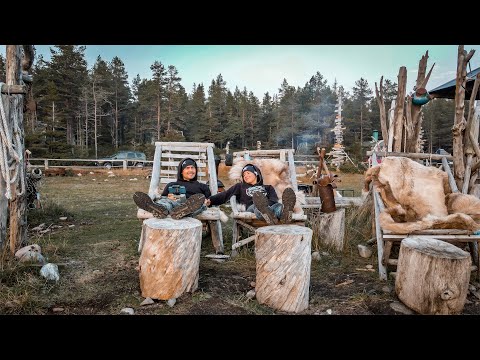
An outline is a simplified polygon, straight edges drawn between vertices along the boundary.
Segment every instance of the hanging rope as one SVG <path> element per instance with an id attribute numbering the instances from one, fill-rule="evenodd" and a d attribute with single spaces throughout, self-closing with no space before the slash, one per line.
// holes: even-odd
<path id="1" fill-rule="evenodd" d="M 25 192 L 25 185 L 23 159 L 22 145 L 20 136 L 21 132 L 18 122 L 17 112 L 14 110 L 13 123 L 13 136 L 9 130 L 8 123 L 3 102 L 3 99 L 0 94 L 0 137 L 1 141 L 0 152 L 0 171 L 7 185 L 5 195 L 7 199 L 11 199 L 12 197 L 10 184 L 17 182 L 17 176 L 20 176 L 21 190 L 16 196 L 22 196 Z M 18 105 L 18 97 L 13 97 L 13 109 L 16 109 Z M 0 83 L 0 88 L 2 87 L 3 83 Z M 9 158 L 11 163 L 9 166 Z M 13 170 L 13 176 L 11 173 Z"/>

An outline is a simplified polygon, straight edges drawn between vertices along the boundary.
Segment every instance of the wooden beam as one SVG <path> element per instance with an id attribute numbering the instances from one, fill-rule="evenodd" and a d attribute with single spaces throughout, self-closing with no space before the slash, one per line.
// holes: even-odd
<path id="1" fill-rule="evenodd" d="M 389 152 L 372 151 L 370 150 L 366 152 L 368 156 L 372 156 L 374 152 L 377 156 L 386 157 L 386 156 L 407 157 L 413 159 L 424 159 L 441 160 L 444 158 L 447 160 L 451 161 L 453 160 L 453 156 L 449 155 L 431 154 L 427 153 L 413 153 L 393 152 Z"/>
<path id="2" fill-rule="evenodd" d="M 376 99 L 379 107 L 380 113 L 380 118 L 382 137 L 384 141 L 384 145 L 387 146 L 388 142 L 388 132 L 387 121 L 385 105 L 384 99 L 383 82 L 383 75 L 380 80 L 380 90 L 378 89 L 376 81 L 375 84 Z"/>
<path id="3" fill-rule="evenodd" d="M 394 113 L 394 140 L 393 147 L 394 151 L 398 152 L 402 152 L 402 142 L 403 124 L 405 100 L 406 88 L 407 74 L 406 67 L 402 66 L 399 70 L 398 79 L 398 88 L 396 105 Z"/>
<path id="4" fill-rule="evenodd" d="M 445 172 L 447 173 L 450 187 L 451 187 L 452 192 L 457 193 L 455 192 L 459 192 L 458 188 L 453 175 L 449 166 L 446 158 L 444 156 L 442 159 L 442 164 Z"/>
<path id="5" fill-rule="evenodd" d="M 1 91 L 1 93 L 6 94 L 26 94 L 26 86 L 22 85 L 10 85 L 2 84 Z"/>

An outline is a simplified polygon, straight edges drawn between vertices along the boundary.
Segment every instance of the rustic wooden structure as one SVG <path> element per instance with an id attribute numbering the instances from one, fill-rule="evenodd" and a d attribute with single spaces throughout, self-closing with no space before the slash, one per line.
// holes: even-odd
<path id="1" fill-rule="evenodd" d="M 7 237 L 7 218 L 10 217 L 9 232 L 9 241 L 10 251 L 13 256 L 18 247 L 27 242 L 26 193 L 26 164 L 24 160 L 24 128 L 23 124 L 24 114 L 24 94 L 30 93 L 32 79 L 28 72 L 33 64 L 34 56 L 34 50 L 33 45 L 6 45 L 6 84 L 1 84 L 0 103 L 0 120 L 2 132 L 0 139 L 1 154 L 0 167 L 0 247 L 2 247 Z"/>
<path id="2" fill-rule="evenodd" d="M 231 256 L 236 256 L 238 248 L 251 242 L 256 238 L 254 234 L 257 228 L 269 225 L 263 220 L 258 220 L 253 212 L 240 211 L 234 195 L 230 200 L 233 216 L 232 249 Z M 251 159 L 273 158 L 277 158 L 288 163 L 289 173 L 289 178 L 291 182 L 291 186 L 296 193 L 298 191 L 298 187 L 293 155 L 294 151 L 293 149 L 281 149 L 277 150 L 262 150 L 248 151 L 248 153 Z M 292 216 L 292 223 L 298 225 L 304 226 L 307 217 L 302 210 L 302 213 L 294 213 Z M 247 151 L 239 151 L 241 152 L 234 152 L 234 157 L 243 157 Z M 244 232 L 248 235 L 242 238 Z"/>
<path id="3" fill-rule="evenodd" d="M 212 195 L 217 194 L 218 190 L 216 169 L 213 149 L 214 143 L 178 142 L 156 142 L 152 173 L 148 195 L 153 199 L 160 197 L 161 191 L 166 184 L 177 180 L 178 165 L 181 160 L 187 157 L 194 159 L 197 162 L 198 168 L 197 178 L 199 182 L 208 183 Z M 213 245 L 217 253 L 224 253 L 224 248 L 220 218 L 220 214 L 218 208 L 212 207 L 203 212 L 195 217 L 197 219 L 207 223 L 210 229 Z M 136 215 L 140 219 L 147 219 L 154 216 L 150 213 L 139 208 Z"/>
<path id="4" fill-rule="evenodd" d="M 441 240 L 460 246 L 464 245 L 468 243 L 470 248 L 472 259 L 476 266 L 472 266 L 471 270 L 477 270 L 477 278 L 480 274 L 478 273 L 479 267 L 479 259 L 478 242 L 480 242 L 480 235 L 475 235 L 472 231 L 457 229 L 435 229 L 415 231 L 410 234 L 396 234 L 390 231 L 382 229 L 380 224 L 379 215 L 386 208 L 380 195 L 377 191 L 375 185 L 372 185 L 374 208 L 374 229 L 377 242 L 378 267 L 380 280 L 387 280 L 387 270 L 389 266 L 396 267 L 399 259 L 391 258 L 393 245 L 399 245 L 402 240 L 411 236 L 419 236 Z M 454 182 L 452 173 L 445 157 L 442 159 L 444 169 L 447 173 L 452 191 L 458 191 Z M 375 151 L 372 155 L 373 161 L 373 165 L 378 165 Z"/>
<path id="5" fill-rule="evenodd" d="M 202 223 L 198 220 L 191 218 L 176 220 L 170 218 L 160 219 L 153 219 L 144 220 L 141 241 L 142 249 L 139 261 L 140 269 L 140 284 L 142 296 L 163 300 L 175 299 L 179 297 L 185 292 L 194 292 L 198 286 L 199 269 L 202 234 Z"/>
<path id="6" fill-rule="evenodd" d="M 290 312 L 299 312 L 308 308 L 309 300 L 310 271 L 311 263 L 311 250 L 312 230 L 306 227 L 294 225 L 277 225 L 263 227 L 256 230 L 255 241 L 256 273 L 256 298 L 259 303 L 280 310 Z"/>
<path id="7" fill-rule="evenodd" d="M 395 289 L 398 297 L 405 305 L 421 314 L 458 314 L 462 312 L 467 295 L 470 278 L 471 257 L 468 253 L 449 243 L 435 239 L 419 236 L 405 239 L 401 242 L 395 285 Z"/>

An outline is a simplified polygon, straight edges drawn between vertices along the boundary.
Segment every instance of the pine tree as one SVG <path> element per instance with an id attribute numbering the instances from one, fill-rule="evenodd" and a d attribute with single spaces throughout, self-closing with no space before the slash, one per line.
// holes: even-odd
<path id="1" fill-rule="evenodd" d="M 113 83 L 112 95 L 113 95 L 112 103 L 114 104 L 114 119 L 115 117 L 114 125 L 114 144 L 116 148 L 124 142 L 125 138 L 125 133 L 127 118 L 127 111 L 130 105 L 131 95 L 131 91 L 128 84 L 128 74 L 127 74 L 123 63 L 120 58 L 114 57 L 109 65 L 109 70 L 111 74 Z"/>
<path id="2" fill-rule="evenodd" d="M 0 82 L 6 82 L 6 61 L 4 57 L 0 54 Z"/>
<path id="3" fill-rule="evenodd" d="M 163 64 L 159 61 L 155 61 L 150 67 L 153 74 L 153 83 L 155 90 L 156 101 L 157 119 L 157 141 L 160 141 L 162 125 L 163 121 L 161 113 L 165 89 L 165 86 L 167 82 L 166 75 L 166 70 Z"/>

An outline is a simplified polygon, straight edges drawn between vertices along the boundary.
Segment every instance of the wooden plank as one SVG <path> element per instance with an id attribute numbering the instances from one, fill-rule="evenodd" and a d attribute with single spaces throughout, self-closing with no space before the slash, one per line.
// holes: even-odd
<path id="1" fill-rule="evenodd" d="M 161 177 L 165 175 L 165 176 L 170 175 L 175 175 L 175 179 L 178 172 L 178 170 L 173 170 L 161 169 L 160 174 Z M 196 173 L 198 177 L 203 177 L 207 176 L 207 173 L 205 172 L 200 171 Z M 162 162 L 162 166 L 164 165 Z"/>
<path id="2" fill-rule="evenodd" d="M 191 158 L 195 160 L 206 160 L 207 158 L 206 153 L 196 154 L 181 154 L 177 153 L 163 152 L 162 154 L 162 158 L 177 159 Z"/>
<path id="3" fill-rule="evenodd" d="M 26 86 L 24 85 L 10 85 L 2 84 L 1 89 L 1 93 L 8 95 L 9 94 L 26 94 Z"/>
<path id="4" fill-rule="evenodd" d="M 162 167 L 164 167 L 169 166 L 178 168 L 180 161 L 163 161 L 162 163 Z M 200 168 L 206 168 L 207 164 L 202 162 L 197 162 L 197 167 Z"/>
<path id="5" fill-rule="evenodd" d="M 247 219 L 245 220 L 257 219 L 256 215 L 254 213 L 248 212 L 239 212 L 235 215 L 234 213 L 234 218 L 239 219 Z M 303 214 L 292 213 L 292 220 L 299 221 L 307 220 L 307 215 Z"/>
<path id="6" fill-rule="evenodd" d="M 439 234 L 438 235 L 434 235 L 430 236 L 432 237 L 439 240 L 450 241 L 469 242 L 474 241 L 480 241 L 480 235 L 443 235 Z M 401 240 L 410 236 L 409 234 L 385 234 L 383 237 L 385 241 L 401 241 Z"/>
<path id="7" fill-rule="evenodd" d="M 410 235 L 414 234 L 415 235 L 472 235 L 472 231 L 468 230 L 458 229 L 430 229 L 426 230 L 420 230 L 411 232 Z M 383 230 L 384 236 L 388 234 L 393 234 L 393 232 L 389 230 Z"/>
<path id="8" fill-rule="evenodd" d="M 274 149 L 270 150 L 258 150 L 246 151 L 253 157 L 265 155 L 275 155 L 279 156 L 286 151 L 291 150 L 294 152 L 296 151 L 293 149 Z M 234 152 L 233 155 L 235 157 L 239 156 L 243 156 L 245 153 L 245 151 L 237 151 L 239 152 Z"/>
<path id="9" fill-rule="evenodd" d="M 234 217 L 238 216 L 239 214 L 236 200 L 236 196 L 232 196 L 230 199 L 231 207 Z"/>
<path id="10" fill-rule="evenodd" d="M 383 265 L 382 261 L 383 257 L 384 241 L 379 220 L 380 209 L 379 206 L 379 200 L 378 200 L 380 196 L 376 190 L 374 185 L 373 187 L 373 191 L 375 210 L 375 223 L 377 242 L 378 266 L 379 272 L 379 276 L 381 280 L 387 280 L 387 271 L 386 266 Z"/>
<path id="11" fill-rule="evenodd" d="M 450 161 L 453 161 L 453 156 L 449 155 L 430 154 L 424 153 L 412 153 L 394 152 L 372 151 L 370 150 L 366 152 L 369 157 L 375 153 L 377 156 L 386 157 L 390 156 L 403 157 L 407 157 L 411 159 L 427 159 L 438 160 L 442 160 L 442 158 L 445 158 Z"/>
<path id="12" fill-rule="evenodd" d="M 167 184 L 171 182 L 177 181 L 176 177 L 174 178 L 167 178 L 163 177 L 160 179 L 160 183 L 163 184 Z M 202 180 L 197 180 L 201 183 L 206 184 L 207 182 L 208 181 Z"/>
<path id="13" fill-rule="evenodd" d="M 199 147 L 203 149 L 207 148 L 208 147 L 215 147 L 214 143 L 194 142 L 155 142 L 155 146 L 162 146 L 165 150 L 169 147 Z"/>
<path id="14" fill-rule="evenodd" d="M 453 193 L 459 192 L 458 188 L 453 175 L 447 161 L 446 157 L 443 157 L 442 160 L 442 165 L 444 169 L 448 176 L 449 184 L 451 189 Z"/>
<path id="15" fill-rule="evenodd" d="M 196 152 L 200 153 L 205 151 L 205 147 L 196 147 L 182 146 L 162 145 L 162 148 L 164 151 L 189 152 L 187 153 Z"/>
<path id="16" fill-rule="evenodd" d="M 251 242 L 251 241 L 255 240 L 255 235 L 252 235 L 240 241 L 239 241 L 232 245 L 232 250 L 234 250 L 246 244 Z"/>
<path id="17" fill-rule="evenodd" d="M 290 178 L 292 183 L 292 187 L 296 193 L 297 191 L 298 193 L 298 185 L 296 177 L 296 171 L 294 161 L 293 150 L 289 150 L 288 153 L 288 163 L 290 174 Z"/>
<path id="18" fill-rule="evenodd" d="M 209 181 L 209 185 L 211 192 L 212 196 L 218 193 L 217 175 L 216 171 L 214 154 L 213 149 L 211 146 L 207 148 L 208 164 Z"/>
<path id="19" fill-rule="evenodd" d="M 159 184 L 160 176 L 161 164 L 161 160 L 162 146 L 160 145 L 155 147 L 155 149 L 153 166 L 151 179 L 148 193 L 151 198 L 153 199 L 155 195 L 155 193 Z"/>

